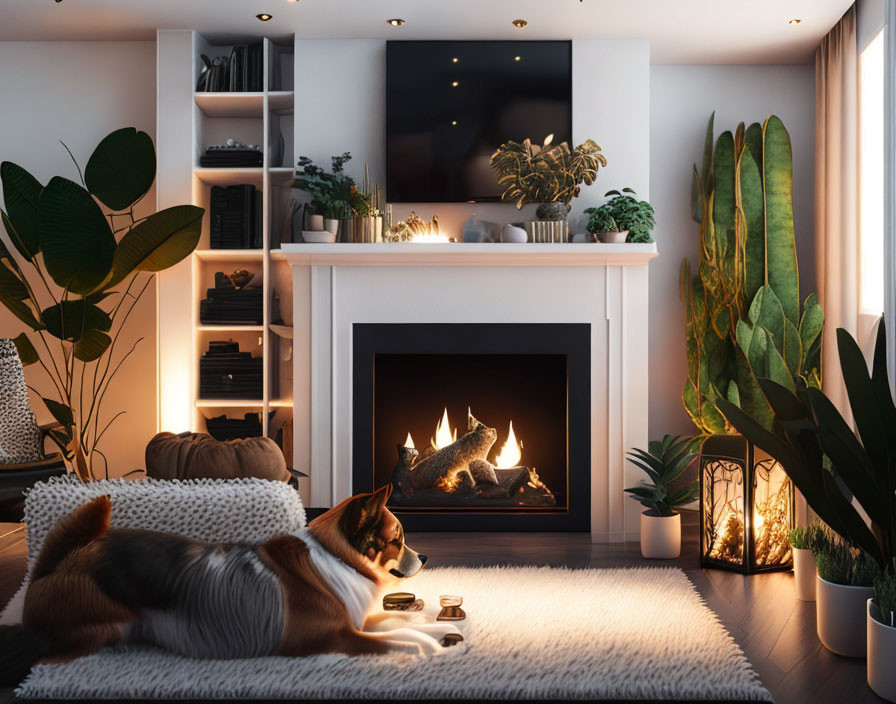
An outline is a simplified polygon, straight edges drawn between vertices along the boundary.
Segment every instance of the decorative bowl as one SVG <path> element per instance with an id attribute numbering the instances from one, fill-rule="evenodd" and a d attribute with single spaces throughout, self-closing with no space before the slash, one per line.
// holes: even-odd
<path id="1" fill-rule="evenodd" d="M 315 231 L 303 230 L 302 233 L 303 240 L 307 243 L 331 243 L 336 241 L 337 235 L 328 231 L 324 230 Z"/>

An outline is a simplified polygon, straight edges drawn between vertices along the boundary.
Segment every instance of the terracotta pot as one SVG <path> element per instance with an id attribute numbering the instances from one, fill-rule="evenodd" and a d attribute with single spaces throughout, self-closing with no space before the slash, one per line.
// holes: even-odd
<path id="1" fill-rule="evenodd" d="M 871 689 L 879 696 L 891 702 L 896 702 L 896 669 L 892 665 L 896 659 L 896 627 L 886 625 L 877 620 L 874 616 L 880 616 L 881 612 L 878 606 L 869 598 L 867 602 L 867 682 Z"/>
<path id="2" fill-rule="evenodd" d="M 312 231 L 324 231 L 324 220 L 322 215 L 318 214 L 311 214 L 308 219 L 308 229 Z"/>
<path id="3" fill-rule="evenodd" d="M 597 233 L 598 240 L 602 243 L 625 243 L 628 235 L 628 230 L 623 230 L 625 231 Z"/>
<path id="4" fill-rule="evenodd" d="M 797 599 L 805 601 L 816 601 L 816 584 L 817 570 L 813 552 L 809 549 L 804 549 L 792 548 L 793 560 L 794 583 Z"/>
<path id="5" fill-rule="evenodd" d="M 819 576 L 816 582 L 817 633 L 823 645 L 834 653 L 848 657 L 862 658 L 866 656 L 867 648 L 866 634 L 867 600 L 873 597 L 874 591 L 873 587 L 841 585 L 828 582 Z"/>
<path id="6" fill-rule="evenodd" d="M 681 524 L 680 513 L 672 516 L 652 516 L 646 511 L 641 513 L 640 526 L 640 540 L 642 556 L 649 559 L 674 559 L 680 555 L 681 547 Z"/>

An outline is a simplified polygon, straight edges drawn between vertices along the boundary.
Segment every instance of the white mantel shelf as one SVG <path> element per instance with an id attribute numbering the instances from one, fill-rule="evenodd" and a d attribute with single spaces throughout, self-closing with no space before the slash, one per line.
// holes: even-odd
<path id="1" fill-rule="evenodd" d="M 405 243 L 364 244 L 330 243 L 321 244 L 284 243 L 279 251 L 271 254 L 278 259 L 284 259 L 294 266 L 534 266 L 554 267 L 640 266 L 657 256 L 656 244 L 617 244 L 587 243 L 582 244 L 542 243 L 507 244 L 501 243 Z"/>

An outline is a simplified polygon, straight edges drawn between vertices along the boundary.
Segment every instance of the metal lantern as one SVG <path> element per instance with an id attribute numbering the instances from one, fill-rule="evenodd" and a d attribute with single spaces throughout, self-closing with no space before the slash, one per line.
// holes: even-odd
<path id="1" fill-rule="evenodd" d="M 790 569 L 793 563 L 788 534 L 794 523 L 794 493 L 792 483 L 778 462 L 739 435 L 714 435 L 704 442 L 700 458 L 701 542 L 701 565 L 733 570 L 747 574 Z"/>

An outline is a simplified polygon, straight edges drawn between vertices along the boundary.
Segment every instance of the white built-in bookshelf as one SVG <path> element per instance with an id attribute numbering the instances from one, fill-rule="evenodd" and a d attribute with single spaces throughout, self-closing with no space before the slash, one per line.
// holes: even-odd
<path id="1" fill-rule="evenodd" d="M 159 282 L 159 328 L 160 430 L 206 432 L 205 419 L 218 416 L 241 417 L 246 413 L 259 413 L 265 435 L 275 439 L 282 428 L 288 446 L 292 435 L 292 385 L 291 340 L 280 337 L 285 328 L 292 325 L 292 273 L 279 252 L 280 233 L 290 226 L 291 198 L 290 187 L 293 177 L 294 37 L 263 38 L 263 90 L 255 92 L 196 92 L 202 56 L 229 56 L 233 45 L 257 42 L 257 37 L 229 38 L 223 42 L 196 32 L 160 30 L 158 34 L 158 173 L 157 192 L 158 208 L 189 202 L 207 209 L 198 246 L 187 262 L 161 274 Z M 252 184 L 262 193 L 262 247 L 258 249 L 211 249 L 210 244 L 209 208 L 211 187 Z M 230 340 L 263 361 L 263 393 L 255 399 L 207 399 L 199 395 L 199 359 L 213 340 Z M 263 288 L 263 319 L 261 325 L 201 325 L 198 305 L 214 282 L 216 272 L 230 273 L 243 268 L 255 274 L 251 284 Z M 256 168 L 201 168 L 199 159 L 209 145 L 224 143 L 228 138 L 262 147 L 263 165 Z"/>

